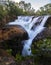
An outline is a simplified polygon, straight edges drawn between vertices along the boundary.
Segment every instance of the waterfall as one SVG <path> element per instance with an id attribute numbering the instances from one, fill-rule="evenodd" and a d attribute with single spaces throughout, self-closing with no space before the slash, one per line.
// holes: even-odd
<path id="1" fill-rule="evenodd" d="M 18 19 L 13 22 L 8 23 L 8 25 L 20 25 L 27 31 L 29 38 L 28 40 L 24 40 L 23 43 L 24 43 L 22 53 L 23 56 L 31 55 L 32 54 L 31 49 L 32 42 L 35 37 L 41 32 L 43 31 L 45 27 L 44 26 L 46 22 L 46 20 L 47 20 L 49 16 L 43 16 L 35 17 L 34 19 L 33 16 L 19 16 Z M 33 20 L 31 19 L 33 18 Z M 32 28 L 33 26 L 33 30 Z"/>

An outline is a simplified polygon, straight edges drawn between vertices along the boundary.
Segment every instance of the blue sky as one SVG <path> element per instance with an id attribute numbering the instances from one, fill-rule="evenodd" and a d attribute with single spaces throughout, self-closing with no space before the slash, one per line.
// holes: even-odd
<path id="1" fill-rule="evenodd" d="M 51 3 L 51 0 L 14 0 L 15 2 L 24 1 L 27 3 L 29 3 L 30 2 L 32 6 L 35 10 L 37 10 L 41 7 L 49 3 Z"/>

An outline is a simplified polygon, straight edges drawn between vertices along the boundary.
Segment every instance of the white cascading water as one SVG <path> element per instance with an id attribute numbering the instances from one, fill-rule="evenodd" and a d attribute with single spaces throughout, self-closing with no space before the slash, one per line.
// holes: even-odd
<path id="1" fill-rule="evenodd" d="M 33 53 L 31 52 L 31 45 L 32 45 L 32 42 L 34 38 L 41 32 L 44 30 L 45 27 L 44 26 L 46 22 L 46 21 L 48 19 L 49 16 L 44 16 L 44 17 L 39 16 L 39 17 L 36 17 L 32 20 L 33 16 L 19 16 L 17 20 L 15 20 L 14 22 L 10 22 L 10 23 L 8 23 L 8 25 L 21 25 L 27 32 L 29 36 L 29 39 L 28 40 L 25 40 L 23 41 L 24 45 L 23 46 L 22 54 L 23 56 L 31 55 Z M 38 23 L 37 25 L 34 24 Z M 31 28 L 34 27 L 34 29 Z M 40 20 L 39 19 L 40 19 Z M 39 21 L 38 21 L 39 20 Z"/>

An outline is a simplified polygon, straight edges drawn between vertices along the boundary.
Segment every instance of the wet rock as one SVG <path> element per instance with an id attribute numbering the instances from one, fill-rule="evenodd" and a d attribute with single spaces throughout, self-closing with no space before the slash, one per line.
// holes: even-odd
<path id="1" fill-rule="evenodd" d="M 45 27 L 51 27 L 51 17 L 50 15 L 46 22 L 44 26 Z"/>
<path id="2" fill-rule="evenodd" d="M 47 38 L 51 38 L 51 27 L 47 28 L 45 28 L 42 32 L 38 34 L 34 40 L 35 41 L 37 41 L 41 39 Z"/>

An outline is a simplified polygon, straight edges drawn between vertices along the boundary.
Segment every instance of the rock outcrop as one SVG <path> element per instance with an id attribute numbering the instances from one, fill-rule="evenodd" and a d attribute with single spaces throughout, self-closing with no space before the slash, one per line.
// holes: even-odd
<path id="1" fill-rule="evenodd" d="M 51 27 L 51 17 L 50 15 L 46 22 L 44 26 L 45 27 Z"/>
<path id="2" fill-rule="evenodd" d="M 47 38 L 51 38 L 51 27 L 47 28 L 45 28 L 42 32 L 38 34 L 34 40 L 34 41 L 38 41 L 38 40 Z"/>
<path id="3" fill-rule="evenodd" d="M 24 28 L 20 27 L 22 26 L 17 25 L 13 26 L 15 25 L 9 25 L 5 26 L 2 30 L 0 28 L 0 49 L 12 49 L 12 55 L 16 56 L 14 55 L 18 52 L 20 52 L 21 54 L 23 46 L 21 42 L 23 40 L 27 40 L 28 39 L 28 35 Z"/>
<path id="4" fill-rule="evenodd" d="M 18 41 L 18 39 L 23 40 L 24 40 L 28 39 L 28 35 L 26 31 L 20 26 L 6 25 L 8 26 L 6 26 L 1 30 L 0 31 L 0 42 L 2 42 L 6 40 L 10 40 L 14 38 L 16 38 Z"/>

